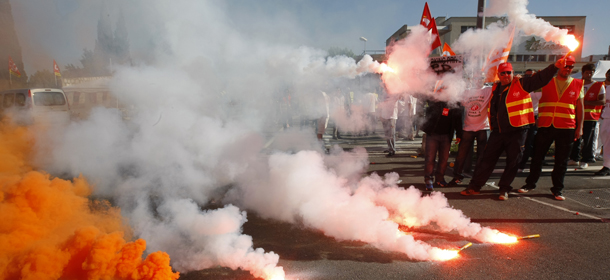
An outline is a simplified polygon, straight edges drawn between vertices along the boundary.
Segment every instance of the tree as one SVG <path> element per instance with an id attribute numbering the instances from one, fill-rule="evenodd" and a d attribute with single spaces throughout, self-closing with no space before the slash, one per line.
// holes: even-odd
<path id="1" fill-rule="evenodd" d="M 50 71 L 46 69 L 44 70 L 40 70 L 36 72 L 32 75 L 30 77 L 28 83 L 30 87 L 44 87 L 42 88 L 51 87 L 56 87 L 61 85 L 57 84 L 56 83 L 56 78 L 53 72 Z"/>
<path id="2" fill-rule="evenodd" d="M 328 56 L 330 57 L 335 56 L 342 55 L 353 58 L 355 59 L 356 57 L 352 50 L 347 48 L 331 47 L 328 51 Z"/>

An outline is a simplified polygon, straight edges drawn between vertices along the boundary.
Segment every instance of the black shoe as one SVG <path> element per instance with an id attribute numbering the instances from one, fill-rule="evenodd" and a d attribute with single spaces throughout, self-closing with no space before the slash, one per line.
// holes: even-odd
<path id="1" fill-rule="evenodd" d="M 526 185 L 524 186 L 517 191 L 520 193 L 526 193 L 534 189 L 536 187 L 532 187 L 530 186 Z"/>
<path id="2" fill-rule="evenodd" d="M 443 181 L 439 181 L 435 182 L 434 186 L 437 187 L 446 187 L 448 186 L 447 182 Z"/>
<path id="3" fill-rule="evenodd" d="M 452 179 L 448 184 L 448 187 L 457 187 L 462 181 L 461 179 L 456 178 Z"/>
<path id="4" fill-rule="evenodd" d="M 594 175 L 599 176 L 606 176 L 610 175 L 610 168 L 608 168 L 604 166 L 601 170 L 597 171 Z"/>

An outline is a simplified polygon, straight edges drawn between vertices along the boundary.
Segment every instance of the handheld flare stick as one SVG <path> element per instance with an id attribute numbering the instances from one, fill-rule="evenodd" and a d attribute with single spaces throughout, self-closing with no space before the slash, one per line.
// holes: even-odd
<path id="1" fill-rule="evenodd" d="M 535 235 L 530 235 L 519 237 L 518 238 L 519 240 L 526 239 L 539 238 L 540 236 L 540 234 L 533 234 Z"/>
<path id="2" fill-rule="evenodd" d="M 458 249 L 458 252 L 463 250 L 473 245 L 472 243 L 469 243 L 465 245 Z"/>
<path id="3" fill-rule="evenodd" d="M 564 60 L 579 46 L 579 42 L 576 39 L 574 35 L 569 35 L 565 37 L 564 38 L 562 44 L 563 45 L 567 46 L 569 49 L 568 53 L 563 57 Z"/>

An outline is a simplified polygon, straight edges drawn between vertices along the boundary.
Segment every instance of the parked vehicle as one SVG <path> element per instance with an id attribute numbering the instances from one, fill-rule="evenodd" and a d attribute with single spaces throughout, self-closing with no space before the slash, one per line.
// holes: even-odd
<path id="1" fill-rule="evenodd" d="M 47 125 L 66 125 L 70 120 L 70 108 L 63 90 L 52 88 L 26 88 L 24 89 L 13 89 L 0 92 L 0 117 L 8 116 L 16 123 L 22 125 L 30 125 L 34 124 Z"/>

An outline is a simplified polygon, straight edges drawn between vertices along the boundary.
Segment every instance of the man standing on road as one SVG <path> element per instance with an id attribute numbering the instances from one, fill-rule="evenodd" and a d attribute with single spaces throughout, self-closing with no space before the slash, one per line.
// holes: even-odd
<path id="1" fill-rule="evenodd" d="M 501 154 L 506 151 L 506 166 L 499 182 L 500 192 L 499 200 L 508 200 L 508 194 L 512 189 L 511 184 L 517 174 L 519 162 L 523 152 L 528 126 L 534 122 L 534 116 L 530 92 L 542 87 L 551 81 L 558 69 L 564 65 L 564 59 L 560 59 L 555 65 L 551 65 L 530 77 L 514 78 L 512 64 L 508 63 L 501 63 L 498 67 L 499 82 L 494 83 L 492 90 L 492 95 L 489 112 L 491 133 L 479 164 L 475 168 L 472 178 L 467 189 L 461 192 L 462 195 L 472 195 L 479 194 L 482 187 L 490 177 Z"/>
<path id="2" fill-rule="evenodd" d="M 476 138 L 477 144 L 477 162 L 475 166 L 479 164 L 484 148 L 486 145 L 490 130 L 489 121 L 487 114 L 489 102 L 491 97 L 491 87 L 487 86 L 485 87 L 472 89 L 466 92 L 466 99 L 463 103 L 464 112 L 463 131 L 460 140 L 453 174 L 453 178 L 449 183 L 448 187 L 456 187 L 465 178 L 463 174 L 465 163 L 468 162 L 467 158 L 472 156 L 471 152 Z"/>
<path id="3" fill-rule="evenodd" d="M 585 94 L 584 101 L 584 113 L 583 136 L 576 141 L 573 145 L 568 165 L 578 166 L 582 169 L 588 168 L 588 163 L 595 163 L 594 144 L 593 146 L 595 130 L 605 102 L 605 91 L 604 82 L 594 82 L 592 78 L 595 68 L 595 64 L 587 64 L 582 67 L 582 76 L 584 83 L 584 90 Z"/>
<path id="4" fill-rule="evenodd" d="M 603 146 L 603 166 L 600 170 L 595 173 L 596 176 L 606 176 L 610 175 L 610 94 L 606 94 L 605 104 L 602 113 L 600 123 L 600 128 L 599 135 L 600 141 Z M 605 86 L 607 93 L 610 88 L 610 70 L 608 70 L 605 75 L 606 75 Z"/>
<path id="5" fill-rule="evenodd" d="M 542 89 L 542 95 L 539 105 L 538 130 L 535 140 L 535 149 L 530 168 L 530 173 L 526 180 L 526 185 L 519 189 L 519 193 L 526 193 L 534 189 L 541 174 L 542 164 L 546 154 L 552 143 L 555 142 L 555 152 L 554 167 L 552 173 L 552 180 L 553 186 L 551 190 L 555 199 L 561 201 L 565 200 L 562 191 L 564 187 L 564 179 L 567 169 L 568 157 L 574 142 L 582 136 L 583 132 L 584 106 L 583 100 L 584 96 L 583 81 L 570 77 L 575 63 L 574 57 L 568 56 L 563 67 L 561 67 L 556 77 Z"/>
<path id="6" fill-rule="evenodd" d="M 461 127 L 462 111 L 459 107 L 453 106 L 449 106 L 445 101 L 430 100 L 426 112 L 427 120 L 422 126 L 422 130 L 426 133 L 425 142 L 426 143 L 425 156 L 424 179 L 427 190 L 433 190 L 434 187 L 446 187 L 447 184 L 444 178 L 451 145 L 454 134 L 457 134 L 458 142 L 461 136 Z M 438 163 L 434 163 L 438 153 Z M 434 186 L 432 181 L 435 180 Z"/>

